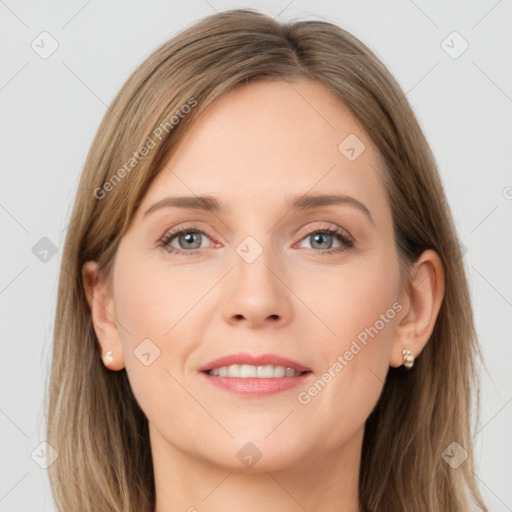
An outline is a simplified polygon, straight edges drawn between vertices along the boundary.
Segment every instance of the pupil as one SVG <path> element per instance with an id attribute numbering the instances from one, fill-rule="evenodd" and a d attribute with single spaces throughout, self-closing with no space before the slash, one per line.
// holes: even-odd
<path id="1" fill-rule="evenodd" d="M 332 245 L 332 235 L 326 234 L 322 234 L 318 233 L 314 235 L 313 236 L 314 241 L 313 246 L 318 243 L 319 246 L 322 242 L 322 238 L 325 242 L 325 237 L 330 237 L 331 239 L 331 243 L 327 245 L 329 246 L 327 247 L 319 247 L 322 248 L 330 248 Z"/>
<path id="2" fill-rule="evenodd" d="M 189 249 L 190 247 L 195 248 L 199 248 L 201 244 L 199 239 L 199 243 L 197 243 L 197 239 L 198 240 L 200 235 L 196 233 L 196 234 L 187 233 L 187 234 L 181 236 L 181 238 L 189 245 Z M 193 247 L 192 244 L 194 243 L 194 239 L 196 243 Z"/>

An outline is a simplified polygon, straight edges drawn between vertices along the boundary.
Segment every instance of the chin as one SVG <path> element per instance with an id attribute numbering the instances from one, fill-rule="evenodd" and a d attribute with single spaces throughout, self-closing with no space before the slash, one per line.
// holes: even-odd
<path id="1" fill-rule="evenodd" d="M 297 469 L 301 462 L 307 463 L 306 448 L 301 440 L 288 436 L 275 435 L 274 439 L 264 439 L 268 434 L 267 429 L 266 432 L 257 436 L 250 436 L 236 437 L 223 445 L 217 445 L 214 452 L 205 453 L 201 455 L 211 463 L 228 471 L 251 474 L 255 473 L 284 471 L 293 468 Z M 275 432 L 269 436 L 274 436 Z"/>

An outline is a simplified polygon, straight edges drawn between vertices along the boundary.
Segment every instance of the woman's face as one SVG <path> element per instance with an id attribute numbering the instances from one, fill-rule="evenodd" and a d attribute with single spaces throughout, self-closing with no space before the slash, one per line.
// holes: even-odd
<path id="1" fill-rule="evenodd" d="M 197 459 L 240 470 L 253 464 L 260 470 L 278 469 L 335 456 L 357 439 L 360 443 L 365 421 L 376 404 L 391 361 L 392 342 L 402 309 L 398 262 L 394 244 L 391 211 L 377 172 L 379 166 L 377 149 L 349 112 L 317 82 L 303 80 L 292 83 L 270 82 L 247 84 L 218 98 L 200 118 L 149 188 L 126 235 L 121 240 L 113 269 L 112 296 L 118 327 L 118 343 L 135 397 L 149 420 L 152 446 L 161 453 L 182 453 Z M 265 355 L 288 358 L 311 371 L 298 377 L 263 379 L 210 376 L 200 370 L 216 359 L 240 353 L 256 356 Z M 305 196 L 348 196 L 354 200 L 305 200 Z M 222 381 L 235 387 L 227 389 L 216 385 Z M 188 198 L 172 206 L 171 199 Z M 199 200 L 213 197 L 214 203 Z"/>

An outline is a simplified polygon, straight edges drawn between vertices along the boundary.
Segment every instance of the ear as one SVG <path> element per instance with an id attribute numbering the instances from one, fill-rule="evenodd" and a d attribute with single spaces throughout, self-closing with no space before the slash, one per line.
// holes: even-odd
<path id="1" fill-rule="evenodd" d="M 112 357 L 112 361 L 107 363 L 104 359 L 104 363 L 110 370 L 120 370 L 124 368 L 124 360 L 119 329 L 116 319 L 113 299 L 108 280 L 102 273 L 98 272 L 98 263 L 94 261 L 88 261 L 82 267 L 82 276 L 87 300 L 91 314 L 92 323 L 101 348 L 101 356 L 103 357 L 108 354 Z"/>
<path id="2" fill-rule="evenodd" d="M 390 354 L 390 366 L 399 368 L 403 363 L 402 349 L 409 349 L 413 358 L 417 358 L 431 337 L 444 295 L 444 270 L 438 254 L 432 250 L 425 250 L 411 269 L 409 282 L 405 284 L 400 299 L 403 309 L 396 326 Z"/>

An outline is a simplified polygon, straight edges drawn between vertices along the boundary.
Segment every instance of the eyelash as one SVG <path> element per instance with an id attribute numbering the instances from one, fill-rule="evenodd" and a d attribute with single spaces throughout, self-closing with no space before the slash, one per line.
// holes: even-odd
<path id="1" fill-rule="evenodd" d="M 341 230 L 328 227 L 321 227 L 310 232 L 301 238 L 301 241 L 308 237 L 319 233 L 331 235 L 344 245 L 335 249 L 321 250 L 309 249 L 320 255 L 336 255 L 354 247 L 354 241 L 346 236 Z M 191 225 L 192 226 L 185 226 L 167 233 L 159 240 L 158 245 L 168 252 L 172 254 L 188 256 L 195 256 L 200 249 L 184 251 L 171 246 L 169 245 L 176 236 L 185 233 L 197 233 L 210 238 L 205 232 L 195 226 Z"/>

